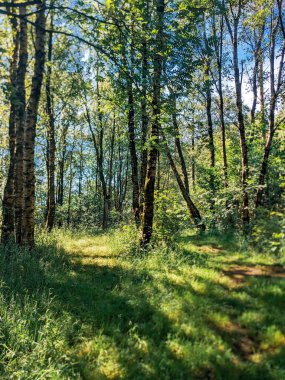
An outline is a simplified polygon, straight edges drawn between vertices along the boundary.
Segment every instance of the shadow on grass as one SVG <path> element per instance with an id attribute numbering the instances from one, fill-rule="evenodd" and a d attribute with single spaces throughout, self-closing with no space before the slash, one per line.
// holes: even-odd
<path id="1" fill-rule="evenodd" d="M 183 235 L 179 237 L 179 241 L 183 244 L 192 244 L 198 247 L 209 246 L 215 249 L 223 251 L 234 252 L 240 248 L 240 242 L 236 238 L 233 233 L 229 232 L 225 233 L 221 233 L 217 231 L 215 232 L 205 232 L 193 235 Z"/>
<path id="2" fill-rule="evenodd" d="M 285 312 L 285 306 L 281 299 L 285 289 L 284 283 L 270 281 L 259 283 L 260 279 L 255 279 L 241 288 L 230 290 L 224 286 L 205 276 L 196 274 L 181 285 L 170 280 L 167 272 L 158 267 L 143 266 L 143 258 L 140 266 L 125 264 L 122 258 L 117 258 L 113 265 L 99 265 L 79 262 L 80 253 L 71 256 L 76 261 L 71 261 L 68 254 L 52 245 L 42 245 L 36 256 L 27 252 L 10 251 L 1 256 L 0 277 L 6 288 L 6 298 L 18 294 L 17 301 L 21 302 L 21 295 L 28 293 L 38 298 L 45 289 L 51 289 L 55 299 L 51 307 L 56 318 L 64 318 L 69 314 L 77 323 L 68 341 L 72 355 L 76 358 L 76 368 L 84 379 L 181 379 L 234 379 L 252 380 L 257 379 L 285 379 L 285 365 L 281 358 L 285 348 L 272 340 L 269 330 L 268 336 L 270 351 L 260 350 L 259 345 L 263 336 L 260 332 L 261 326 L 264 332 L 273 326 L 284 333 L 283 319 Z M 181 261 L 188 271 L 193 264 L 209 269 L 211 264 L 203 253 L 196 264 L 193 252 L 190 258 Z M 172 267 L 168 271 L 185 281 L 180 268 Z M 250 356 L 259 352 L 261 359 L 255 362 Z M 248 353 L 243 345 L 247 343 L 250 347 Z M 258 321 L 258 316 L 262 316 L 262 327 Z M 207 239 L 204 235 L 203 244 L 207 244 Z M 190 237 L 191 244 L 196 240 Z M 95 254 L 92 258 L 100 258 Z M 248 320 L 244 317 L 247 312 Z"/>

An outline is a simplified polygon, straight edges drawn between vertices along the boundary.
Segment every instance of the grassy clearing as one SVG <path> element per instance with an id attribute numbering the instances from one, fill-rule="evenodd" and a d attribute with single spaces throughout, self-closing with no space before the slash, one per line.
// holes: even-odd
<path id="1" fill-rule="evenodd" d="M 268 276 L 246 276 L 238 281 L 233 277 L 225 275 L 226 270 L 236 265 L 251 266 L 284 265 L 284 259 L 267 255 L 259 255 L 237 240 L 217 235 L 192 236 L 186 233 L 181 238 L 176 252 L 170 253 L 157 249 L 146 257 L 137 258 L 129 254 L 127 245 L 122 243 L 122 233 L 91 236 L 85 233 L 62 232 L 56 231 L 52 238 L 40 237 L 37 257 L 10 248 L 0 254 L 0 379 L 7 379 L 181 379 L 277 379 L 285 379 L 285 279 Z"/>

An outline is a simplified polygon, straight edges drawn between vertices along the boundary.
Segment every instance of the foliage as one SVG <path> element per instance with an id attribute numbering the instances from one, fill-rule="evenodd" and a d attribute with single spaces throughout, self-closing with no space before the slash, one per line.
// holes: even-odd
<path id="1" fill-rule="evenodd" d="M 187 214 L 185 216 L 185 207 L 181 203 L 179 197 L 171 191 L 164 190 L 166 191 L 157 191 L 155 199 L 156 199 L 155 203 L 156 211 L 155 209 L 154 232 L 154 240 L 161 249 L 161 245 L 165 245 L 169 247 L 176 243 L 179 235 L 181 231 L 186 225 L 191 223 Z"/>
<path id="2" fill-rule="evenodd" d="M 274 211 L 270 212 L 265 209 L 259 209 L 258 214 L 253 229 L 252 236 L 253 244 L 262 252 L 268 253 L 270 252 L 276 254 L 277 256 L 284 254 L 285 250 L 285 212 L 280 212 Z"/>

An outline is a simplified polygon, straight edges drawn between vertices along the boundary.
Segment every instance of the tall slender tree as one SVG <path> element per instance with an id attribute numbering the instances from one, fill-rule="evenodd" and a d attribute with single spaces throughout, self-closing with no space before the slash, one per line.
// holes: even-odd
<path id="1" fill-rule="evenodd" d="M 36 31 L 35 44 L 35 58 L 34 69 L 31 86 L 31 91 L 28 104 L 24 130 L 24 163 L 23 167 L 24 189 L 24 205 L 23 214 L 22 237 L 22 243 L 28 247 L 33 248 L 35 243 L 34 237 L 35 221 L 34 217 L 35 211 L 35 144 L 37 117 L 42 84 L 45 64 L 45 40 L 46 18 L 45 12 L 46 4 L 45 0 L 43 0 L 37 7 L 37 12 L 35 26 Z"/>
<path id="2" fill-rule="evenodd" d="M 47 178 L 48 180 L 47 197 L 46 224 L 46 228 L 49 232 L 53 229 L 55 218 L 55 152 L 56 148 L 55 137 L 55 125 L 53 105 L 52 80 L 52 69 L 53 47 L 53 11 L 51 11 L 50 22 L 50 27 L 51 31 L 49 32 L 48 41 L 48 52 L 47 57 L 48 63 L 46 73 L 46 101 L 47 125 Z"/>
<path id="3" fill-rule="evenodd" d="M 15 10 L 11 11 L 10 21 L 13 45 L 12 56 L 10 62 L 10 103 L 9 126 L 9 149 L 10 157 L 9 166 L 6 184 L 4 190 L 2 205 L 2 229 L 1 240 L 4 244 L 10 241 L 15 241 L 14 232 L 14 223 L 15 201 L 14 196 L 15 164 L 16 127 L 16 119 L 17 99 L 16 95 L 17 83 L 17 69 L 19 50 L 19 38 L 18 21 L 14 14 Z M 8 12 L 10 13 L 9 7 Z"/>
<path id="4" fill-rule="evenodd" d="M 156 0 L 156 25 L 155 52 L 153 64 L 153 85 L 152 110 L 151 131 L 150 136 L 152 145 L 149 151 L 148 164 L 147 172 L 144 190 L 144 200 L 142 220 L 142 233 L 141 242 L 142 246 L 147 246 L 150 242 L 153 229 L 154 205 L 154 197 L 156 174 L 156 169 L 158 154 L 158 147 L 161 106 L 161 78 L 162 74 L 164 50 L 163 51 L 164 43 L 164 20 L 165 4 L 164 0 Z"/>

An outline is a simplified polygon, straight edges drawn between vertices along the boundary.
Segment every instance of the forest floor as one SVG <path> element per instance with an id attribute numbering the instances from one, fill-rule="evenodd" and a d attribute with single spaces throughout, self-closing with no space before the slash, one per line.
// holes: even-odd
<path id="1" fill-rule="evenodd" d="M 12 248 L 1 255 L 0 264 L 0 379 L 124 379 L 189 380 L 193 379 L 228 380 L 242 379 L 249 380 L 285 379 L 285 277 L 284 260 L 268 255 L 262 255 L 233 239 L 224 236 L 208 234 L 197 236 L 186 233 L 180 238 L 178 252 L 166 253 L 157 249 L 148 256 L 135 257 L 116 245 L 117 233 L 91 235 L 86 233 L 56 232 L 52 241 L 42 235 L 37 256 L 27 253 L 11 252 Z"/>

